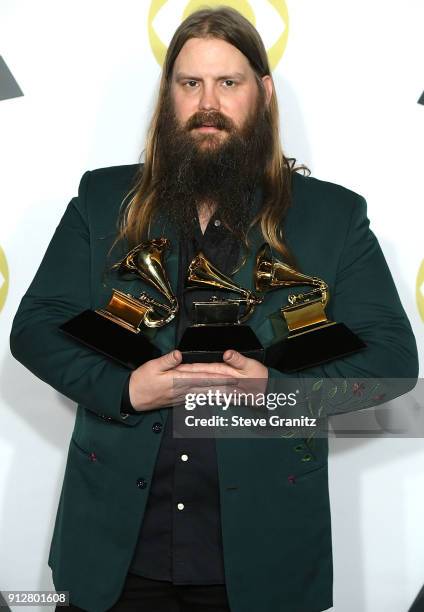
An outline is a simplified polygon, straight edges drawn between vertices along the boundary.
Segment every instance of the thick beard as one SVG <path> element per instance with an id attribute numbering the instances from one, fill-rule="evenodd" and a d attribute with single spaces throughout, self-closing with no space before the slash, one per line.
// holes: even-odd
<path id="1" fill-rule="evenodd" d="M 192 236 L 199 205 L 205 204 L 213 206 L 220 219 L 232 233 L 244 241 L 251 216 L 252 195 L 255 185 L 261 181 L 265 164 L 269 156 L 272 132 L 264 102 L 264 96 L 261 91 L 255 107 L 241 128 L 237 128 L 233 122 L 218 112 L 200 112 L 193 115 L 185 125 L 181 126 L 176 118 L 170 99 L 165 104 L 165 111 L 161 117 L 157 145 L 157 161 L 155 177 L 158 210 L 165 213 L 180 229 L 187 236 Z M 222 140 L 220 133 L 193 133 L 192 128 L 201 125 L 205 121 L 212 122 L 216 127 L 226 130 L 227 134 Z"/>

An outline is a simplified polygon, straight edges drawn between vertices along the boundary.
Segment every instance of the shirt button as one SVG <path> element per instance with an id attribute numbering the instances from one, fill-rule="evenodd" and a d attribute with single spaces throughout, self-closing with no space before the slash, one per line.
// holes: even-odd
<path id="1" fill-rule="evenodd" d="M 178 503 L 177 506 L 178 510 L 180 510 L 180 511 L 184 509 L 184 504 L 182 503 Z"/>
<path id="2" fill-rule="evenodd" d="M 136 483 L 138 488 L 142 489 L 146 488 L 147 484 L 147 481 L 143 478 L 139 478 Z"/>
<path id="3" fill-rule="evenodd" d="M 182 456 L 181 454 L 181 459 L 184 463 L 185 462 L 188 460 L 188 456 L 187 454 L 183 454 Z"/>
<path id="4" fill-rule="evenodd" d="M 155 422 L 152 426 L 152 431 L 155 433 L 160 433 L 162 429 L 162 424 L 159 422 Z"/>
<path id="5" fill-rule="evenodd" d="M 218 219 L 217 218 L 214 222 L 215 227 L 219 227 L 221 225 L 221 221 Z"/>

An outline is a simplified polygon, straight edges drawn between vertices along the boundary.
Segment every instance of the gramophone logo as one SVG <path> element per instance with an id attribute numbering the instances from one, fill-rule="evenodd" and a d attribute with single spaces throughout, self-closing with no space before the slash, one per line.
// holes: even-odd
<path id="1" fill-rule="evenodd" d="M 423 260 L 420 267 L 417 278 L 416 294 L 418 310 L 423 321 L 424 321 L 424 260 Z"/>
<path id="2" fill-rule="evenodd" d="M 194 11 L 207 6 L 212 7 L 225 5 L 237 10 L 257 28 L 264 42 L 272 70 L 274 70 L 284 53 L 287 43 L 289 28 L 289 17 L 285 0 L 257 0 L 253 1 L 243 0 L 192 0 L 152 0 L 148 16 L 148 32 L 150 44 L 154 55 L 160 66 L 162 66 L 171 37 L 181 21 Z"/>
<path id="3" fill-rule="evenodd" d="M 7 261 L 5 254 L 0 246 L 0 311 L 2 310 L 7 297 L 8 290 L 9 284 L 9 272 L 8 268 Z"/>

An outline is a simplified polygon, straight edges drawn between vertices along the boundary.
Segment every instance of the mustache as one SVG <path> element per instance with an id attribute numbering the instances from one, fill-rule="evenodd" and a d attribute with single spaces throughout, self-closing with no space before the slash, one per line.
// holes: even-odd
<path id="1" fill-rule="evenodd" d="M 222 114 L 218 111 L 200 111 L 195 113 L 194 113 L 186 123 L 185 128 L 189 131 L 193 129 L 206 126 L 230 132 L 234 132 L 235 126 L 233 121 Z"/>

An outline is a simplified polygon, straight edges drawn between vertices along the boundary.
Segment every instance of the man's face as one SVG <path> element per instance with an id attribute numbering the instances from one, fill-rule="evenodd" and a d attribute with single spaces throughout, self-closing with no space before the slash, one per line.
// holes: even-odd
<path id="1" fill-rule="evenodd" d="M 261 87 L 246 57 L 233 46 L 222 40 L 193 38 L 186 42 L 176 59 L 158 123 L 156 180 L 158 185 L 157 199 L 161 208 L 187 236 L 192 236 L 200 205 L 213 204 L 222 221 L 238 238 L 243 239 L 249 221 L 254 185 L 260 182 L 270 154 L 273 135 L 272 120 L 267 108 L 272 92 L 271 76 L 263 76 Z"/>
<path id="2" fill-rule="evenodd" d="M 258 85 L 255 75 L 246 57 L 234 46 L 222 40 L 214 38 L 192 38 L 185 43 L 176 59 L 173 69 L 171 83 L 171 98 L 176 118 L 181 127 L 187 129 L 201 148 L 210 147 L 215 148 L 228 139 L 230 132 L 241 131 L 255 112 L 259 96 Z M 269 75 L 262 78 L 265 91 L 265 102 L 268 103 L 272 92 L 272 84 Z"/>

